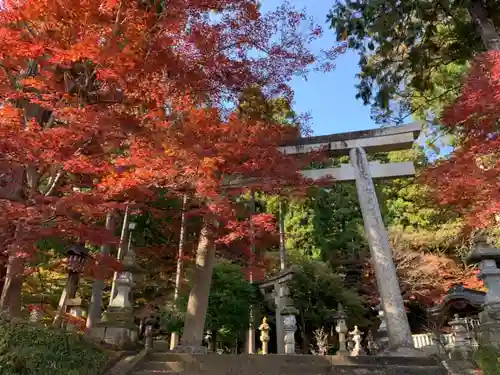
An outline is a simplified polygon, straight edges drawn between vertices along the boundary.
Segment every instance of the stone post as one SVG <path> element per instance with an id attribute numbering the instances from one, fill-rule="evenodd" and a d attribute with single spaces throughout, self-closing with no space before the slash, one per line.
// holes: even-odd
<path id="1" fill-rule="evenodd" d="M 350 160 L 354 170 L 358 197 L 364 222 L 365 234 L 368 240 L 371 253 L 372 263 L 375 271 L 382 307 L 387 323 L 390 348 L 387 354 L 401 356 L 420 356 L 424 354 L 414 348 L 405 308 L 388 239 L 388 235 L 382 219 L 379 205 L 366 154 L 360 146 L 350 150 Z"/>
<path id="2" fill-rule="evenodd" d="M 207 350 L 208 352 L 212 351 L 212 332 L 209 330 L 207 330 L 205 335 L 204 338 L 207 344 Z"/>
<path id="3" fill-rule="evenodd" d="M 479 273 L 478 278 L 482 280 L 487 288 L 483 312 L 479 316 L 481 323 L 479 328 L 480 332 L 479 343 L 485 345 L 491 345 L 500 346 L 500 270 L 497 265 L 500 260 L 500 249 L 495 248 L 488 244 L 482 235 L 479 235 L 474 238 L 475 245 L 467 260 L 468 264 L 474 264 L 479 263 Z"/>
<path id="4" fill-rule="evenodd" d="M 347 316 L 341 304 L 339 304 L 337 313 L 335 317 L 337 323 L 336 326 L 336 331 L 338 334 L 339 348 L 336 354 L 339 355 L 350 355 L 347 349 L 346 334 L 348 333 L 348 329 L 346 323 Z"/>
<path id="5" fill-rule="evenodd" d="M 378 317 L 380 321 L 380 324 L 376 334 L 376 340 L 379 347 L 379 351 L 383 351 L 389 347 L 389 340 L 387 328 L 387 324 L 384 313 L 383 309 L 381 309 L 381 305 L 379 304 L 378 308 L 377 306 L 378 312 Z"/>
<path id="6" fill-rule="evenodd" d="M 282 288 L 285 294 L 283 300 L 284 307 L 280 314 L 283 316 L 283 327 L 285 332 L 284 339 L 284 348 L 285 354 L 295 354 L 295 333 L 297 329 L 296 322 L 296 315 L 298 314 L 298 310 L 293 306 L 293 303 L 288 293 L 288 288 L 283 284 Z"/>
<path id="7" fill-rule="evenodd" d="M 284 299 L 284 293 L 285 291 L 283 285 L 280 283 L 275 283 L 274 290 L 275 313 L 276 319 L 276 327 L 277 349 L 277 354 L 285 354 L 284 339 L 285 333 L 284 328 L 284 324 L 283 320 L 281 316 L 281 312 L 285 306 L 283 305 Z"/>
<path id="8" fill-rule="evenodd" d="M 67 300 L 67 301 L 66 305 L 69 311 L 69 314 L 77 318 L 79 318 L 83 317 L 84 311 L 82 307 L 82 299 L 80 298 L 72 298 L 74 299 Z M 75 331 L 79 328 L 74 325 L 70 323 L 68 323 L 66 327 L 67 330 L 71 331 Z"/>
<path id="9" fill-rule="evenodd" d="M 268 355 L 268 343 L 270 339 L 269 333 L 270 329 L 268 322 L 267 324 L 267 319 L 268 318 L 264 317 L 262 323 L 259 327 L 260 332 L 261 332 L 260 336 L 260 340 L 262 345 L 262 354 L 266 355 L 267 353 Z"/>
<path id="10" fill-rule="evenodd" d="M 349 333 L 353 337 L 354 347 L 351 353 L 351 356 L 355 356 L 364 355 L 365 353 L 361 345 L 363 332 L 361 332 L 358 328 L 358 326 L 355 326 L 353 331 Z"/>
<path id="11" fill-rule="evenodd" d="M 296 323 L 296 319 L 295 314 L 291 313 L 283 312 L 281 313 L 284 314 L 284 324 L 285 336 L 284 338 L 285 354 L 295 354 L 295 333 L 297 329 Z"/>
<path id="12" fill-rule="evenodd" d="M 145 340 L 145 349 L 148 350 L 152 350 L 153 348 L 154 343 L 153 336 L 153 331 L 154 323 L 153 319 L 150 318 L 149 317 L 145 323 L 145 334 L 144 332 Z"/>
<path id="13" fill-rule="evenodd" d="M 372 356 L 376 355 L 379 351 L 379 347 L 374 339 L 373 335 L 371 330 L 370 330 L 367 335 L 366 341 L 367 339 L 367 344 L 368 354 Z"/>

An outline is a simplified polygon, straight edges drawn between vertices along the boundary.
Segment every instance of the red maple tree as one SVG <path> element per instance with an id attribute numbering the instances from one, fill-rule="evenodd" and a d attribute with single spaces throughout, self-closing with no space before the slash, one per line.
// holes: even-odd
<path id="1" fill-rule="evenodd" d="M 500 142 L 498 121 L 500 117 L 500 51 L 490 51 L 478 55 L 473 62 L 463 85 L 459 96 L 455 102 L 445 109 L 442 118 L 443 125 L 457 135 L 458 144 L 448 160 L 441 161 L 435 166 L 424 173 L 424 179 L 434 187 L 438 200 L 442 203 L 456 208 L 467 216 L 470 227 L 475 228 L 485 227 L 497 221 L 496 217 L 500 212 Z"/>
<path id="2" fill-rule="evenodd" d="M 307 48 L 307 43 L 320 35 L 320 31 L 300 12 L 285 4 L 273 12 L 262 14 L 253 0 L 155 1 L 119 0 L 15 1 L 5 0 L 0 11 L 0 162 L 2 169 L 0 188 L 0 228 L 2 232 L 2 248 L 9 257 L 8 285 L 4 289 L 1 306 L 15 305 L 16 295 L 8 296 L 8 290 L 18 290 L 25 262 L 36 250 L 35 241 L 49 236 L 100 244 L 117 240 L 100 225 L 110 209 L 122 209 L 125 203 L 142 204 L 152 196 L 158 186 L 180 196 L 187 190 L 195 192 L 193 197 L 203 203 L 200 213 L 214 215 L 224 226 L 232 221 L 233 213 L 231 195 L 237 193 L 227 182 L 235 178 L 259 178 L 263 190 L 303 183 L 297 172 L 302 162 L 281 154 L 275 148 L 290 136 L 290 131 L 280 125 L 240 119 L 224 109 L 246 87 L 258 85 L 269 96 L 279 95 L 291 98 L 291 91 L 287 83 L 295 74 L 305 75 L 314 62 L 330 69 L 329 61 L 338 51 L 329 51 L 320 62 Z"/>

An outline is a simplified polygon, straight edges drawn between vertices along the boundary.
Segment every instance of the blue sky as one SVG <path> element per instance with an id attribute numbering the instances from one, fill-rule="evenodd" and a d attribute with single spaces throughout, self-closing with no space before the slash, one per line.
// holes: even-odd
<path id="1" fill-rule="evenodd" d="M 295 99 L 294 108 L 298 113 L 309 112 L 313 118 L 311 123 L 314 134 L 318 135 L 374 128 L 378 126 L 370 118 L 370 108 L 355 98 L 356 90 L 354 86 L 358 80 L 354 77 L 358 71 L 358 57 L 354 52 L 349 51 L 339 57 L 336 61 L 336 68 L 331 72 L 327 73 L 311 72 L 306 81 L 301 78 L 297 78 L 292 81 L 292 86 L 295 92 Z M 315 18 L 316 22 L 324 28 L 324 35 L 312 46 L 315 51 L 331 48 L 335 43 L 335 35 L 326 22 L 326 17 L 335 0 L 289 0 L 299 9 L 306 8 L 307 14 Z M 262 0 L 262 11 L 273 9 L 282 4 L 283 0 Z"/>

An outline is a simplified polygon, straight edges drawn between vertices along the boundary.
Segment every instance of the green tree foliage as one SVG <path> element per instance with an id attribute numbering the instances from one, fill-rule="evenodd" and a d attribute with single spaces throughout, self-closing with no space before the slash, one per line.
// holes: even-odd
<path id="1" fill-rule="evenodd" d="M 206 318 L 205 329 L 211 331 L 213 335 L 217 336 L 222 343 L 230 346 L 234 345 L 235 340 L 242 339 L 249 324 L 250 308 L 253 305 L 259 305 L 260 301 L 258 292 L 254 286 L 245 279 L 240 266 L 222 261 L 214 267 L 212 282 L 209 298 L 208 307 Z M 188 297 L 188 289 L 179 297 L 177 309 L 175 306 L 167 306 L 162 312 L 162 325 L 165 330 L 181 332 L 184 315 L 178 313 L 186 310 Z"/>
<path id="2" fill-rule="evenodd" d="M 330 189 L 318 188 L 312 189 L 308 197 L 291 201 L 287 206 L 287 211 L 285 217 L 286 245 L 287 251 L 293 258 L 329 261 L 334 258 L 344 258 L 352 256 L 362 248 L 364 243 L 361 233 L 361 228 L 363 224 L 354 184 L 334 184 Z"/>
<path id="3" fill-rule="evenodd" d="M 255 287 L 246 280 L 239 266 L 226 263 L 222 263 L 215 266 L 212 281 L 212 286 L 209 298 L 209 303 L 206 320 L 206 328 L 212 332 L 217 332 L 224 342 L 232 345 L 236 339 L 242 339 L 249 323 L 250 309 L 251 305 L 258 302 L 258 292 Z"/>
<path id="4" fill-rule="evenodd" d="M 318 328 L 330 326 L 334 324 L 334 314 L 338 307 L 338 303 L 342 303 L 349 317 L 349 321 L 361 326 L 365 323 L 364 318 L 366 311 L 363 303 L 363 299 L 356 292 L 345 287 L 342 277 L 336 273 L 324 262 L 307 260 L 303 260 L 298 263 L 299 272 L 295 274 L 289 285 L 291 297 L 293 298 L 294 305 L 299 311 L 298 321 L 303 340 L 308 341 L 308 338 L 313 337 L 313 331 Z"/>
<path id="5" fill-rule="evenodd" d="M 409 103 L 413 118 L 428 122 L 432 124 L 437 125 L 445 106 L 451 103 L 457 98 L 462 81 L 464 76 L 470 64 L 461 62 L 451 62 L 448 64 L 439 66 L 429 74 L 429 88 L 423 91 L 410 86 L 405 90 Z"/>
<path id="6" fill-rule="evenodd" d="M 249 87 L 243 91 L 239 98 L 237 110 L 240 116 L 268 122 L 281 123 L 279 124 L 290 125 L 296 123 L 298 116 L 293 110 L 289 101 L 284 98 L 267 98 L 259 87 Z"/>
<path id="7" fill-rule="evenodd" d="M 379 120 L 383 121 L 400 119 L 415 110 L 421 117 L 429 105 L 422 106 L 422 101 L 429 103 L 446 101 L 455 96 L 460 83 L 454 80 L 463 72 L 467 63 L 476 53 L 485 50 L 471 13 L 472 6 L 477 5 L 477 0 L 459 1 L 451 0 L 435 2 L 406 0 L 401 1 L 349 0 L 344 2 L 336 2 L 328 16 L 331 26 L 336 31 L 337 41 L 345 41 L 349 47 L 358 52 L 360 57 L 359 64 L 361 69 L 357 96 L 366 104 L 372 105 Z M 498 2 L 486 1 L 483 8 L 495 25 L 499 24 Z M 398 102 L 396 106 L 391 106 L 391 101 Z"/>
<path id="8" fill-rule="evenodd" d="M 384 209 L 384 219 L 387 225 L 402 228 L 400 229 L 425 230 L 435 230 L 445 224 L 457 219 L 451 212 L 434 204 L 431 199 L 431 193 L 428 187 L 419 183 L 413 178 L 398 178 L 377 183 Z M 412 161 L 415 165 L 417 171 L 421 170 L 429 163 L 423 148 L 417 146 L 410 150 L 394 152 L 379 156 L 379 160 L 390 162 Z"/>

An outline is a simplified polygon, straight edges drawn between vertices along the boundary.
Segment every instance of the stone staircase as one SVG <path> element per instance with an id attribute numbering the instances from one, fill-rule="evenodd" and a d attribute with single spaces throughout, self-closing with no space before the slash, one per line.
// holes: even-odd
<path id="1" fill-rule="evenodd" d="M 371 357 L 367 356 L 353 357 L 294 355 L 220 355 L 215 354 L 197 355 L 173 353 L 156 349 L 148 353 L 127 375 L 165 375 L 169 374 L 190 375 L 325 375 L 329 374 L 338 375 L 446 375 L 448 371 L 433 358 L 381 357 Z"/>

